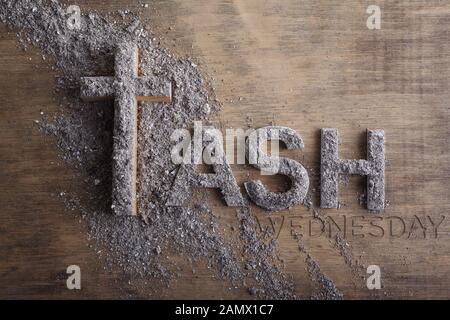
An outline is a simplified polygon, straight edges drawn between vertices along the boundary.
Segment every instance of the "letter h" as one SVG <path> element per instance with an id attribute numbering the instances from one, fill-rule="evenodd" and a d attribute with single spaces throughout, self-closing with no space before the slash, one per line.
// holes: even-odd
<path id="1" fill-rule="evenodd" d="M 338 133 L 337 129 L 326 128 L 321 130 L 321 208 L 338 208 L 338 192 L 339 174 L 354 174 L 367 176 L 367 210 L 374 212 L 380 212 L 384 210 L 385 202 L 385 136 L 383 130 L 367 130 L 367 160 L 341 160 L 338 156 Z"/>

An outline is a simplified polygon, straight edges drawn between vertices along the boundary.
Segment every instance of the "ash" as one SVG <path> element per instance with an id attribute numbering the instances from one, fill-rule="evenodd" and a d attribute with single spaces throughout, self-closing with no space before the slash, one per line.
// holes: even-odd
<path id="1" fill-rule="evenodd" d="M 225 237 L 218 231 L 224 229 L 223 224 L 205 204 L 193 202 L 182 208 L 166 208 L 165 203 L 166 194 L 172 185 L 177 169 L 171 162 L 170 151 L 172 145 L 169 138 L 174 129 L 189 128 L 194 120 L 205 120 L 220 109 L 220 105 L 192 61 L 174 57 L 166 50 L 158 46 L 156 39 L 151 38 L 136 16 L 127 10 L 102 16 L 95 12 L 82 13 L 80 30 L 70 30 L 66 25 L 67 15 L 64 6 L 57 1 L 25 0 L 3 0 L 0 4 L 0 20 L 16 32 L 22 49 L 26 51 L 29 45 L 37 46 L 43 51 L 43 60 L 48 56 L 49 68 L 57 71 L 55 95 L 60 101 L 60 109 L 58 113 L 39 122 L 43 131 L 55 137 L 63 159 L 76 170 L 84 183 L 82 192 L 61 193 L 68 207 L 81 215 L 88 228 L 88 237 L 96 248 L 106 248 L 106 260 L 111 268 L 118 268 L 127 274 L 166 283 L 174 281 L 172 264 L 166 261 L 170 252 L 185 256 L 190 261 L 203 258 L 209 267 L 234 286 L 245 286 L 246 278 L 251 277 L 252 286 L 249 291 L 263 298 L 294 298 L 291 280 L 287 279 L 276 265 L 276 253 L 273 245 L 263 245 L 258 238 L 256 228 L 248 211 L 238 212 L 237 221 L 241 226 L 236 237 Z M 174 94 L 172 103 L 142 103 L 139 108 L 138 145 L 138 209 L 141 219 L 113 215 L 111 211 L 111 164 L 113 121 L 113 102 L 95 102 L 85 103 L 80 100 L 80 78 L 87 76 L 112 76 L 114 72 L 114 56 L 116 44 L 124 42 L 136 43 L 140 50 L 140 71 L 142 75 L 155 76 L 161 80 L 174 82 Z M 252 271 L 247 271 L 249 264 Z"/>

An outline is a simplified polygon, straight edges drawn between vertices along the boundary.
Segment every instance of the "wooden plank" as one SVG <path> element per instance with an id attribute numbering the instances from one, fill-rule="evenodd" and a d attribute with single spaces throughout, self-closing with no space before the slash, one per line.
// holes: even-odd
<path id="1" fill-rule="evenodd" d="M 338 128 L 341 136 L 340 157 L 351 159 L 365 157 L 365 129 L 383 129 L 386 134 L 386 199 L 390 202 L 379 223 L 385 231 L 384 236 L 372 236 L 366 231 L 360 236 L 357 227 L 347 232 L 350 258 L 364 266 L 375 264 L 381 266 L 383 290 L 370 291 L 329 237 L 306 237 L 305 244 L 321 267 L 347 298 L 450 298 L 449 218 L 450 198 L 447 185 L 450 181 L 448 83 L 450 76 L 450 46 L 448 28 L 450 7 L 437 0 L 377 1 L 382 9 L 382 30 L 368 30 L 366 9 L 371 1 L 312 1 L 178 0 L 172 1 L 154 0 L 142 15 L 163 45 L 181 56 L 189 55 L 197 59 L 202 72 L 213 82 L 218 98 L 225 103 L 223 110 L 215 120 L 224 127 L 260 127 L 273 123 L 294 128 L 306 142 L 304 151 L 283 151 L 283 154 L 303 163 L 310 171 L 319 173 L 320 128 Z M 244 289 L 230 290 L 200 263 L 196 275 L 192 275 L 190 266 L 179 257 L 173 256 L 181 268 L 179 279 L 169 288 L 153 293 L 144 284 L 140 289 L 127 283 L 133 280 L 117 271 L 112 273 L 103 271 L 103 261 L 87 246 L 84 227 L 72 216 L 64 213 L 63 204 L 50 194 L 56 185 L 61 190 L 77 189 L 78 177 L 61 163 L 51 139 L 40 134 L 32 123 L 41 110 L 49 114 L 57 108 L 52 98 L 54 74 L 47 70 L 36 72 L 35 65 L 43 66 L 36 49 L 25 53 L 17 49 L 15 34 L 0 27 L 0 208 L 0 297 L 59 298 L 111 298 L 125 295 L 147 297 L 151 295 L 184 298 L 248 298 Z M 314 287 L 306 271 L 305 258 L 291 234 L 312 215 L 304 206 L 273 215 L 285 271 L 293 277 L 300 297 L 310 295 Z M 327 215 L 342 225 L 344 220 L 358 223 L 372 217 L 357 201 L 364 188 L 364 179 L 352 178 L 340 190 L 341 208 L 325 210 Z M 139 1 L 86 1 L 78 1 L 83 11 L 89 8 L 105 11 L 139 7 Z M 80 264 L 84 285 L 80 292 L 65 289 L 65 268 L 71 264 Z M 233 222 L 233 210 L 224 206 L 213 190 L 209 199 L 222 220 Z M 417 226 L 416 216 L 427 226 L 445 216 L 437 240 L 429 229 L 425 239 Z M 236 165 L 231 167 L 240 185 L 249 177 L 254 178 L 259 173 L 251 168 Z M 389 226 L 397 218 L 406 222 L 406 232 L 400 239 L 389 235 Z M 264 211 L 254 207 L 254 213 L 262 225 L 272 225 Z M 280 187 L 280 179 L 266 176 L 263 180 L 273 190 Z M 317 174 L 310 177 L 312 188 L 317 189 Z"/>

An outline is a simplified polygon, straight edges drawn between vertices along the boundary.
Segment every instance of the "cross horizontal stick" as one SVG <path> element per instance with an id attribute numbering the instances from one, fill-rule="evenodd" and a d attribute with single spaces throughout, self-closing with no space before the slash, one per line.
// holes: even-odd
<path id="1" fill-rule="evenodd" d="M 138 109 L 137 105 L 138 101 L 157 102 L 172 102 L 172 83 L 164 82 L 154 76 L 139 77 L 138 70 L 138 50 L 135 44 L 127 43 L 122 43 L 117 46 L 115 60 L 115 77 L 81 77 L 81 98 L 85 101 L 95 101 L 109 99 L 115 99 L 114 110 L 113 155 L 112 184 L 112 208 L 115 214 L 122 215 L 137 215 L 137 190 L 136 186 L 137 170 L 137 125 Z"/>

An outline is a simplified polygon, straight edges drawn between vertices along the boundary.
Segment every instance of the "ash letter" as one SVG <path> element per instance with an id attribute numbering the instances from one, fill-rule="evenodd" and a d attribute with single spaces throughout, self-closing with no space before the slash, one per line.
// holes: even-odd
<path id="1" fill-rule="evenodd" d="M 245 188 L 250 198 L 254 203 L 263 208 L 270 211 L 279 211 L 302 203 L 307 193 L 309 186 L 309 179 L 306 169 L 299 163 L 291 159 L 266 154 L 261 148 L 263 143 L 270 140 L 276 140 L 283 141 L 288 149 L 302 149 L 304 146 L 302 139 L 295 131 L 287 127 L 275 126 L 270 126 L 258 129 L 251 133 L 247 139 L 247 156 L 249 163 L 264 172 L 268 172 L 272 174 L 281 174 L 289 177 L 291 181 L 291 187 L 288 191 L 280 193 L 270 192 L 265 188 L 261 181 L 258 180 L 245 183 Z"/>
<path id="2" fill-rule="evenodd" d="M 191 156 L 195 159 L 201 159 L 201 155 L 202 151 L 206 163 L 211 165 L 214 173 L 200 173 L 196 172 L 196 161 L 190 161 L 194 164 L 182 164 L 179 168 L 173 185 L 168 197 L 166 204 L 168 206 L 182 206 L 185 201 L 189 198 L 192 192 L 192 188 L 219 188 L 225 201 L 228 206 L 244 206 L 244 201 L 239 188 L 230 168 L 223 150 L 223 139 L 220 132 L 216 129 L 209 127 L 204 127 L 200 136 L 202 141 L 194 141 L 194 145 L 201 145 L 201 148 L 191 148 L 195 153 Z"/>
<path id="3" fill-rule="evenodd" d="M 338 156 L 338 133 L 337 129 L 330 129 L 326 128 L 321 130 L 321 208 L 338 208 L 338 182 L 339 174 L 354 174 L 367 176 L 367 209 L 373 212 L 383 212 L 385 203 L 385 135 L 383 130 L 367 130 L 367 160 L 341 160 Z"/>

